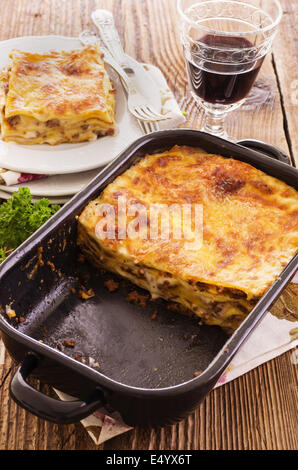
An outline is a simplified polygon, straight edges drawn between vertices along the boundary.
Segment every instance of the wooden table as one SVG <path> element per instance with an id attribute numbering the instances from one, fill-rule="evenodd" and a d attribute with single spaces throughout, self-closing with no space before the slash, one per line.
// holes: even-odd
<path id="1" fill-rule="evenodd" d="M 298 449 L 297 418 L 297 368 L 290 359 L 292 353 L 288 352 L 212 392 L 193 415 L 181 423 L 159 430 L 147 431 L 136 429 L 96 447 L 80 423 L 71 425 L 59 426 L 38 419 L 17 406 L 9 397 L 8 387 L 11 374 L 14 368 L 7 354 L 4 367 L 0 367 L 0 449 L 162 449 Z M 160 67 L 183 110 L 187 111 L 187 127 L 200 129 L 202 117 L 189 93 L 180 42 L 175 0 L 1 0 L 0 35 L 1 40 L 24 35 L 44 35 L 53 34 L 75 36 L 82 30 L 93 27 L 90 20 L 91 11 L 97 8 L 106 8 L 113 12 L 126 51 L 140 61 L 152 63 Z M 234 112 L 228 117 L 228 131 L 237 138 L 256 138 L 275 144 L 291 155 L 292 161 L 298 163 L 298 131 L 295 119 L 298 102 L 297 49 L 295 42 L 298 7 L 296 0 L 282 0 L 284 15 L 278 36 L 275 42 L 273 55 L 267 58 L 248 101 L 241 109 Z M 41 385 L 42 390 L 46 390 L 47 386 Z"/>

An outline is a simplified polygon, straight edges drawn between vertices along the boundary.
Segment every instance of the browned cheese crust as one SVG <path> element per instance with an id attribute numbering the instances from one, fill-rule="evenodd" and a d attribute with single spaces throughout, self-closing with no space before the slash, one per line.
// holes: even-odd
<path id="1" fill-rule="evenodd" d="M 234 159 L 205 153 L 195 148 L 176 146 L 162 153 L 146 156 L 110 184 L 95 201 L 90 202 L 79 217 L 79 244 L 94 263 L 126 277 L 155 295 L 181 303 L 209 323 L 235 328 L 279 275 L 298 250 L 298 195 L 295 189 L 247 164 Z M 151 204 L 197 204 L 203 206 L 203 242 L 201 247 L 197 239 L 190 245 L 186 239 L 152 239 L 148 238 L 122 239 L 117 238 L 117 225 L 115 239 L 98 239 L 94 229 L 103 216 L 98 213 L 97 207 L 103 203 L 112 204 L 116 213 L 119 196 L 146 206 L 148 213 Z M 134 218 L 128 218 L 127 223 Z"/>

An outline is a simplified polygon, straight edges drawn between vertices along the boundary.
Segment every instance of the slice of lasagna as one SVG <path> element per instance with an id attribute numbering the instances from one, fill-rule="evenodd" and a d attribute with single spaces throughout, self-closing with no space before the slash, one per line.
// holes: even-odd
<path id="1" fill-rule="evenodd" d="M 174 146 L 170 151 L 146 156 L 107 186 L 98 199 L 90 202 L 79 217 L 78 232 L 78 243 L 92 263 L 123 276 L 156 296 L 178 303 L 211 325 L 219 325 L 227 329 L 235 329 L 282 271 L 298 250 L 298 194 L 295 189 L 245 163 L 233 159 L 204 153 L 196 148 Z M 150 208 L 158 203 L 162 218 L 169 206 L 197 205 L 202 207 L 202 232 L 193 230 L 194 240 L 170 236 L 150 237 L 149 222 Z M 126 227 L 133 223 L 140 236 L 126 236 L 123 229 L 123 218 L 126 218 Z M 139 213 L 138 217 L 129 210 L 130 203 L 138 206 Z M 127 213 L 119 205 L 120 198 L 127 201 Z M 178 213 L 172 212 L 169 225 L 173 227 Z"/>
<path id="2" fill-rule="evenodd" d="M 29 53 L 18 50 L 13 50 L 10 56 L 12 60 L 11 65 L 1 72 L 1 136 L 4 141 L 11 141 L 23 144 L 39 144 L 46 143 L 54 145 L 66 142 L 79 142 L 93 140 L 97 137 L 114 133 L 115 125 L 114 113 L 115 103 L 114 92 L 103 61 L 103 57 L 97 46 L 89 46 L 81 49 L 65 52 L 51 52 L 44 54 Z"/>

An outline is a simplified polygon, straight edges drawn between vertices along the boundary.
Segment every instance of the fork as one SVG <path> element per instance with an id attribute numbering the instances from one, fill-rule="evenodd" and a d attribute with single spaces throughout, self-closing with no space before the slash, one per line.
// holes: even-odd
<path id="1" fill-rule="evenodd" d="M 104 58 L 106 63 L 112 67 L 118 74 L 121 79 L 122 84 L 127 94 L 128 92 L 128 86 L 127 82 L 128 80 L 128 76 L 111 55 L 109 51 L 101 44 L 101 50 L 104 54 Z M 159 123 L 155 120 L 148 120 L 140 119 L 133 113 L 132 113 L 136 118 L 141 129 L 144 134 L 148 134 L 159 130 Z M 90 31 L 84 30 L 79 36 L 80 41 L 85 45 L 94 45 L 98 43 L 99 39 L 97 35 Z"/>
<path id="2" fill-rule="evenodd" d="M 141 129 L 144 134 L 147 134 L 158 131 L 159 129 L 159 125 L 157 121 L 146 121 L 137 119 L 139 125 Z"/>
<path id="3" fill-rule="evenodd" d="M 104 62 L 108 64 L 111 68 L 115 70 L 121 79 L 125 82 L 127 82 L 129 77 L 126 73 L 116 61 L 113 57 L 109 51 L 102 43 L 99 37 L 93 32 L 88 30 L 83 30 L 79 35 L 79 39 L 84 46 L 95 45 L 100 44 L 100 50 L 104 55 Z"/>
<path id="4" fill-rule="evenodd" d="M 93 21 L 99 30 L 101 38 L 109 52 L 127 75 L 128 79 L 126 81 L 128 97 L 127 103 L 129 111 L 139 120 L 148 121 L 153 121 L 169 119 L 170 116 L 162 114 L 156 110 L 152 103 L 154 100 L 155 106 L 158 102 L 158 107 L 161 107 L 160 92 L 153 80 L 147 75 L 142 65 L 124 52 L 114 21 L 112 14 L 108 11 L 104 10 L 95 10 L 91 16 Z M 146 86 L 141 82 L 146 80 Z"/>
<path id="5" fill-rule="evenodd" d="M 150 122 L 155 121 L 169 119 L 169 117 L 158 113 L 153 109 L 151 105 L 148 105 L 141 94 L 137 92 L 137 90 L 128 87 L 128 109 L 137 119 Z"/>
<path id="6" fill-rule="evenodd" d="M 139 125 L 141 129 L 144 134 L 147 134 L 158 131 L 159 129 L 159 125 L 157 121 L 155 120 L 148 120 L 140 119 L 133 113 L 132 113 L 136 118 Z M 122 82 L 123 86 L 127 93 L 128 93 L 126 81 L 122 79 Z"/>

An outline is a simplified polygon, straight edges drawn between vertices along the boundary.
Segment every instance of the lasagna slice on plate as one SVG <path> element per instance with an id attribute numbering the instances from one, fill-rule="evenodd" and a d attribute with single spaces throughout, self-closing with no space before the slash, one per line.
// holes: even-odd
<path id="1" fill-rule="evenodd" d="M 9 57 L 13 60 L 11 65 L 1 72 L 1 136 L 4 141 L 11 141 L 21 144 L 46 144 L 54 145 L 66 142 L 73 143 L 94 140 L 99 136 L 114 134 L 115 124 L 114 114 L 115 102 L 114 92 L 103 61 L 103 57 L 97 46 L 89 46 L 77 50 L 57 52 L 53 51 L 45 54 L 29 53 L 14 49 Z"/>

